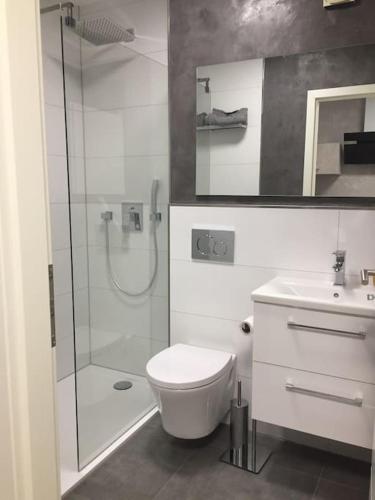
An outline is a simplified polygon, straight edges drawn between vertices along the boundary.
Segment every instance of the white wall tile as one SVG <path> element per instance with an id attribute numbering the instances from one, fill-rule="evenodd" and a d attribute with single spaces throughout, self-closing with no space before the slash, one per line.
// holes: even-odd
<path id="1" fill-rule="evenodd" d="M 73 301 L 71 292 L 64 294 L 55 296 L 55 320 L 56 328 L 57 342 L 58 342 L 65 337 L 69 337 L 73 338 Z"/>
<path id="2" fill-rule="evenodd" d="M 78 157 L 84 157 L 84 116 L 82 111 L 73 109 L 68 109 L 67 114 L 67 120 L 68 142 L 68 150 L 69 156 Z"/>
<path id="3" fill-rule="evenodd" d="M 65 156 L 53 156 L 49 155 L 47 159 L 48 165 L 49 198 L 51 203 L 68 203 L 68 195 L 67 172 L 67 161 Z"/>
<path id="4" fill-rule="evenodd" d="M 67 203 L 51 203 L 50 206 L 51 235 L 52 239 L 52 246 L 53 250 L 65 249 L 70 247 L 70 240 L 69 217 L 69 207 Z"/>
<path id="5" fill-rule="evenodd" d="M 77 201 L 77 197 L 79 197 L 79 201 L 81 202 L 85 200 L 86 192 L 86 160 L 83 158 L 69 156 L 69 175 L 70 189 L 71 199 L 73 203 Z"/>
<path id="6" fill-rule="evenodd" d="M 82 288 L 74 291 L 74 296 L 75 318 L 75 324 L 77 328 L 89 326 L 89 288 Z"/>
<path id="7" fill-rule="evenodd" d="M 168 343 L 169 339 L 169 303 L 167 297 L 153 296 L 151 300 L 151 332 L 152 340 L 166 344 Z"/>
<path id="8" fill-rule="evenodd" d="M 100 157 L 100 158 L 121 157 L 125 156 L 126 152 L 124 146 L 124 129 L 127 124 L 124 120 L 121 110 L 113 110 L 111 111 L 95 111 L 85 112 L 84 118 L 85 130 L 85 149 L 87 158 Z"/>
<path id="9" fill-rule="evenodd" d="M 66 249 L 60 250 L 53 251 L 54 280 L 54 286 L 55 296 L 62 294 L 71 293 L 72 289 L 71 270 L 71 258 L 70 249 Z"/>
<path id="10" fill-rule="evenodd" d="M 167 155 L 161 156 L 128 157 L 124 159 L 125 193 L 125 200 L 134 201 L 141 201 L 147 204 L 150 203 L 152 180 L 159 179 L 158 204 L 167 204 L 169 200 L 169 160 Z"/>
<path id="11" fill-rule="evenodd" d="M 149 282 L 154 264 L 154 255 L 152 251 L 148 250 L 111 247 L 110 255 L 113 273 L 117 280 L 123 288 L 132 292 L 136 292 L 145 288 Z M 109 277 L 106 259 L 106 247 L 89 247 L 90 276 L 90 286 L 110 289 L 114 289 Z M 161 266 L 166 267 L 165 258 L 161 258 Z M 162 284 L 159 285 L 161 290 Z"/>
<path id="12" fill-rule="evenodd" d="M 64 106 L 63 84 L 62 77 L 62 67 L 61 58 L 56 58 L 47 54 L 44 51 L 43 58 L 44 90 L 44 99 L 46 104 L 51 105 L 57 106 L 61 108 Z"/>
<path id="13" fill-rule="evenodd" d="M 146 53 L 167 50 L 168 16 L 168 9 L 166 0 L 141 0 L 129 3 L 124 10 L 128 19 L 129 25 L 133 26 L 135 31 L 141 35 L 136 38 L 134 42 L 129 43 L 129 47 L 137 52 Z"/>
<path id="14" fill-rule="evenodd" d="M 40 18 L 41 22 L 41 29 L 42 49 L 43 53 L 49 56 L 57 59 L 61 59 L 60 17 L 57 12 L 52 12 L 43 14 Z M 45 76 L 49 77 L 49 72 Z"/>
<path id="15" fill-rule="evenodd" d="M 169 346 L 168 342 L 163 342 L 151 340 L 151 357 L 155 356 L 155 355 L 164 350 Z"/>
<path id="16" fill-rule="evenodd" d="M 166 50 L 162 50 L 164 51 L 152 52 L 147 54 L 147 57 L 165 66 L 168 66 L 169 63 L 168 58 L 168 51 Z"/>
<path id="17" fill-rule="evenodd" d="M 77 370 L 79 370 L 91 363 L 90 335 L 89 326 L 83 326 L 77 327 L 76 325 L 75 336 L 75 354 L 76 358 Z"/>
<path id="18" fill-rule="evenodd" d="M 65 71 L 66 83 L 65 87 L 66 91 L 66 100 L 67 108 L 71 110 L 82 111 L 83 109 L 83 105 L 82 101 L 83 97 L 82 90 L 81 74 L 80 59 L 80 49 L 78 43 L 78 47 L 72 47 L 72 53 L 77 52 L 72 56 L 75 60 L 75 64 L 70 64 L 70 61 L 67 61 L 67 53 L 65 50 Z M 71 39 L 68 41 L 71 42 Z"/>
<path id="19" fill-rule="evenodd" d="M 125 198 L 124 189 L 125 191 L 124 166 L 125 162 L 124 158 L 88 158 L 86 161 L 86 178 L 87 194 L 105 195 L 110 194 L 117 194 L 121 195 Z"/>
<path id="20" fill-rule="evenodd" d="M 237 373 L 242 376 L 251 377 L 250 365 L 250 361 L 252 357 L 252 334 L 247 335 L 242 332 L 239 321 L 227 320 L 217 318 L 177 312 L 172 311 L 171 318 L 172 344 L 181 343 L 220 350 L 236 354 L 237 358 Z"/>
<path id="21" fill-rule="evenodd" d="M 65 126 L 65 120 L 64 109 L 63 107 L 53 106 L 47 104 L 45 107 L 46 131 L 47 149 L 48 155 L 57 155 L 66 156 Z"/>
<path id="22" fill-rule="evenodd" d="M 73 249 L 73 272 L 74 288 L 75 290 L 87 288 L 88 286 L 88 252 L 87 247 L 77 247 Z"/>
<path id="23" fill-rule="evenodd" d="M 171 271 L 171 310 L 226 319 L 239 320 L 246 317 L 252 309 L 251 296 L 252 291 L 277 275 L 276 271 L 272 269 L 247 267 L 248 266 L 234 266 L 225 264 L 181 261 L 172 260 L 170 265 Z"/>
<path id="24" fill-rule="evenodd" d="M 168 105 L 153 105 L 149 106 L 129 108 L 123 110 L 124 130 L 124 140 L 125 156 L 131 156 L 164 155 L 168 155 L 169 147 L 168 116 Z"/>
<path id="25" fill-rule="evenodd" d="M 168 104 L 168 74 L 166 66 L 130 50 L 130 58 L 129 53 L 122 50 L 124 56 L 123 60 L 88 67 L 84 69 L 83 80 L 85 92 L 85 105 L 91 108 L 98 108 L 106 110 L 122 108 L 132 106 L 143 106 L 153 104 Z"/>
<path id="26" fill-rule="evenodd" d="M 360 270 L 364 268 L 371 269 L 375 269 L 375 256 L 374 252 L 375 244 L 375 235 L 371 228 L 375 227 L 375 211 L 368 210 L 342 210 L 340 214 L 339 239 L 338 247 L 346 251 L 346 272 L 355 276 L 359 279 Z"/>
<path id="27" fill-rule="evenodd" d="M 143 297 L 135 299 L 127 298 L 114 291 L 96 288 L 90 288 L 91 327 L 95 330 L 125 334 L 130 336 L 149 337 L 151 329 L 151 302 L 149 297 Z"/>
<path id="28" fill-rule="evenodd" d="M 72 238 L 72 242 L 73 248 L 87 245 L 87 233 L 86 210 L 86 205 L 82 203 L 75 203 L 71 205 L 71 216 Z"/>

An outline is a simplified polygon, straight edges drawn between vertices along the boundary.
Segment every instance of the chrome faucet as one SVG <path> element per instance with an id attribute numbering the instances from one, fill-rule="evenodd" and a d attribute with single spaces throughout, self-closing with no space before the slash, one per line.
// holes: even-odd
<path id="1" fill-rule="evenodd" d="M 361 284 L 364 285 L 368 285 L 369 283 L 369 278 L 370 276 L 374 277 L 375 275 L 375 270 L 373 269 L 362 269 L 360 273 L 361 277 Z"/>
<path id="2" fill-rule="evenodd" d="M 335 278 L 334 285 L 341 285 L 341 286 L 345 285 L 345 258 L 346 252 L 343 250 L 338 250 L 332 253 L 336 256 L 336 261 L 333 267 L 333 268 L 335 272 Z"/>

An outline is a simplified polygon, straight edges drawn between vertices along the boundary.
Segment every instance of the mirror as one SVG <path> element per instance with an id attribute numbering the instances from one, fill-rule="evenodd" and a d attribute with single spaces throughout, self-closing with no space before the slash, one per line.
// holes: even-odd
<path id="1" fill-rule="evenodd" d="M 198 67 L 196 73 L 196 195 L 266 196 L 375 197 L 375 44 L 312 53 L 211 65 Z"/>

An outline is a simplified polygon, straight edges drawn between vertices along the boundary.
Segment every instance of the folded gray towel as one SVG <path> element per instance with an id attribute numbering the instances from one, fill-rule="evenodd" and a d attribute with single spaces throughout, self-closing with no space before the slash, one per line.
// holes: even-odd
<path id="1" fill-rule="evenodd" d="M 226 112 L 222 110 L 214 108 L 212 112 L 208 115 L 206 120 L 208 125 L 215 126 L 237 125 L 241 124 L 243 125 L 247 125 L 248 119 L 248 108 L 242 108 L 238 110 L 231 112 Z"/>
<path id="2" fill-rule="evenodd" d="M 207 113 L 204 112 L 197 115 L 197 126 L 200 127 L 206 126 L 208 125 L 207 120 Z"/>

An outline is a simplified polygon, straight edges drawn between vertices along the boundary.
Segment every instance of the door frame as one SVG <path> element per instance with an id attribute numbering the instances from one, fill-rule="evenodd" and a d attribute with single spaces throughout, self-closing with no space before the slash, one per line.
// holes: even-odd
<path id="1" fill-rule="evenodd" d="M 375 97 L 375 84 L 368 85 L 361 85 L 313 90 L 307 92 L 307 105 L 306 124 L 305 147 L 304 167 L 303 190 L 303 196 L 315 196 L 317 147 L 318 137 L 319 113 L 320 103 L 324 102 Z"/>
<path id="2" fill-rule="evenodd" d="M 39 0 L 0 0 L 0 401 L 0 473 L 1 497 L 10 500 L 58 500 L 60 496 L 55 401 L 55 378 L 54 351 L 51 347 L 48 265 L 51 261 L 44 123 L 39 7 Z"/>

